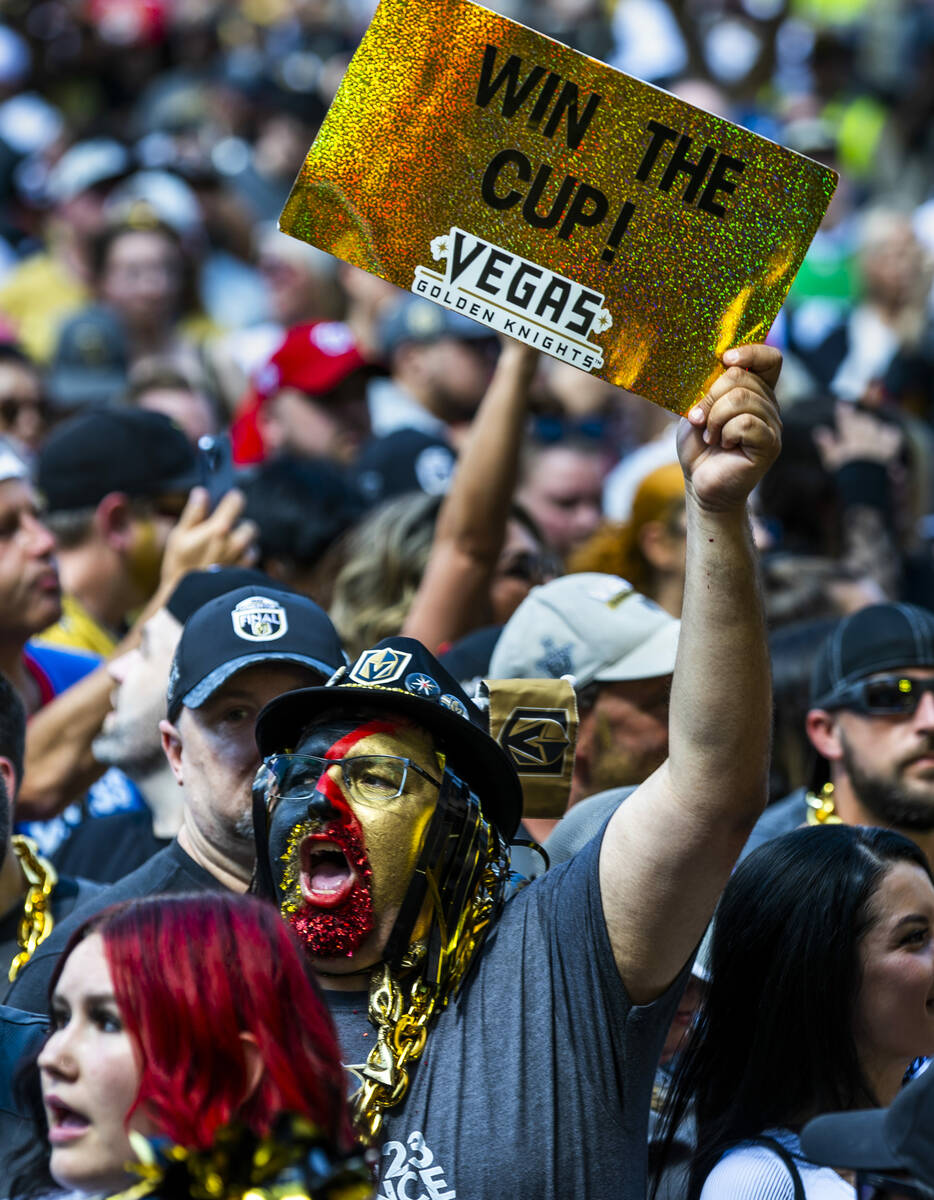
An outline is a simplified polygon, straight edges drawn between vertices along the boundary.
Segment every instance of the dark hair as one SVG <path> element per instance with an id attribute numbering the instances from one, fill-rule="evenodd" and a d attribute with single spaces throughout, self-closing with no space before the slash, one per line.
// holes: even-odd
<path id="1" fill-rule="evenodd" d="M 9 759 L 13 767 L 15 778 L 15 790 L 18 790 L 23 775 L 24 765 L 26 717 L 23 702 L 14 687 L 4 675 L 0 674 L 0 755 Z"/>
<path id="2" fill-rule="evenodd" d="M 707 1176 L 727 1149 L 772 1127 L 793 1126 L 820 1112 L 872 1106 L 878 1102 L 860 1064 L 853 1032 L 854 1011 L 861 984 L 859 943 L 873 922 L 871 900 L 885 873 L 897 861 L 916 865 L 932 878 L 926 858 L 914 843 L 892 831 L 840 825 L 799 829 L 760 846 L 739 865 L 724 892 L 715 916 L 711 952 L 711 978 L 692 1038 L 676 1070 L 663 1115 L 663 1161 L 670 1151 L 674 1135 L 693 1099 L 698 1137 L 691 1161 L 687 1200 L 697 1200 Z"/>
<path id="3" fill-rule="evenodd" d="M 363 498 L 345 472 L 328 460 L 281 457 L 263 465 L 243 487 L 246 497 L 245 516 L 255 521 L 259 528 L 260 562 L 276 557 L 302 569 L 314 566 L 339 537 L 357 523 L 366 508 Z"/>

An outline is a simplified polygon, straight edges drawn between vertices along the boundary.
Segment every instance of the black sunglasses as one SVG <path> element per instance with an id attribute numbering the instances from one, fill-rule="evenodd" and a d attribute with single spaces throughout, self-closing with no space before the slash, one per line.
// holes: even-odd
<path id="1" fill-rule="evenodd" d="M 860 1171 L 857 1175 L 856 1194 L 857 1200 L 934 1200 L 934 1190 L 914 1180 L 905 1180 L 892 1176 Z"/>
<path id="2" fill-rule="evenodd" d="M 816 702 L 813 707 L 829 709 L 844 708 L 870 715 L 910 715 L 915 712 L 925 691 L 934 693 L 934 678 L 922 679 L 910 676 L 894 674 L 857 682 L 842 690 L 826 702 Z"/>

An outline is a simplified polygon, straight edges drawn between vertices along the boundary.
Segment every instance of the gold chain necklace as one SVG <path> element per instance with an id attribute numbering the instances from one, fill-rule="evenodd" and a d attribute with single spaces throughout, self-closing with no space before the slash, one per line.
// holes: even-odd
<path id="1" fill-rule="evenodd" d="M 47 938 L 52 931 L 54 920 L 51 908 L 51 897 L 59 877 L 52 864 L 39 853 L 37 845 L 32 839 L 22 835 L 13 835 L 11 843 L 28 886 L 24 900 L 23 915 L 18 927 L 17 940 L 20 950 L 11 963 L 8 977 L 10 982 L 14 981 L 22 967 L 29 961 L 37 946 Z"/>
<path id="2" fill-rule="evenodd" d="M 824 784 L 819 793 L 806 792 L 807 825 L 832 824 L 839 824 L 843 823 L 841 819 L 836 813 L 834 798 L 834 785 L 830 782 Z"/>
<path id="3" fill-rule="evenodd" d="M 457 992 L 493 918 L 496 885 L 509 863 L 492 859 L 483 871 L 475 891 L 454 929 L 447 930 L 442 951 L 443 964 L 438 984 L 427 983 L 420 970 L 410 985 L 407 1000 L 404 988 L 384 963 L 372 973 L 369 992 L 368 1017 L 377 1032 L 377 1040 L 363 1065 L 348 1068 L 361 1079 L 361 1086 L 351 1099 L 355 1130 L 365 1145 L 375 1145 L 382 1130 L 384 1111 L 400 1103 L 409 1088 L 409 1072 L 424 1052 L 431 1021 Z M 426 948 L 423 943 L 415 942 L 410 947 L 402 968 L 412 969 L 421 967 Z"/>

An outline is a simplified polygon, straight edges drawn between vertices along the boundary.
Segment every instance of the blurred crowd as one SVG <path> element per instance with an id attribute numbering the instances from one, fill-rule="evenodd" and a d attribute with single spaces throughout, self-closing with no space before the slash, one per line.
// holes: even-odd
<path id="1" fill-rule="evenodd" d="M 522 1139 L 580 1141 L 588 1153 L 525 1162 L 514 1194 L 643 1197 L 650 1097 L 649 1161 L 660 1197 L 857 1197 L 820 1148 L 806 1161 L 797 1135 L 811 1116 L 890 1102 L 934 1048 L 934 66 L 934 8 L 928 0 L 504 0 L 489 7 L 838 170 L 841 182 L 764 347 L 745 348 L 688 419 L 528 349 L 279 232 L 276 220 L 375 6 L 370 0 L 5 0 L 0 6 L 0 969 L 0 1064 L 36 1038 L 52 1003 L 52 1035 L 33 1063 L 34 1108 L 0 1071 L 0 1133 L 21 1147 L 0 1196 L 104 1195 L 121 1183 L 134 1106 L 175 1114 L 153 1128 L 183 1144 L 191 1089 L 158 1031 L 160 1005 L 188 1030 L 202 1082 L 233 1054 L 239 1065 L 190 1149 L 207 1152 L 231 1115 L 247 1112 L 250 1136 L 269 1136 L 280 1109 L 316 1122 L 287 1131 L 295 1153 L 335 1169 L 312 1195 L 365 1196 L 372 1166 L 348 1131 L 383 1149 L 380 1197 L 395 1197 L 393 1149 L 430 1197 L 495 1195 Z M 76 1131 L 111 1119 L 69 1105 L 70 1061 L 61 1046 L 88 977 L 112 973 L 111 1017 L 131 1030 L 136 1066 L 108 1153 L 84 1170 Z M 260 994 L 286 987 L 259 954 L 230 967 L 250 1005 L 212 1011 L 218 1033 L 197 1013 L 198 937 L 211 942 L 204 969 L 218 989 L 238 938 L 275 938 L 314 1033 L 288 1056 L 290 1012 L 265 1013 Z M 501 1020 L 516 1087 L 550 1094 L 490 1133 L 489 1164 L 465 1150 L 467 1134 L 485 1140 L 498 1052 L 474 1053 L 493 1012 Z M 572 696 L 560 735 L 530 723 L 545 692 L 497 702 L 493 681 L 536 680 Z M 545 774 L 555 735 L 571 746 L 559 804 L 522 799 L 522 754 Z M 138 968 L 147 945 L 194 947 L 177 992 Z M 879 932 L 889 920 L 925 926 L 899 979 Z M 268 933 L 269 906 L 207 896 L 250 891 L 279 905 L 292 934 Z M 824 995 L 844 1032 L 837 1041 L 810 1027 Z M 338 1045 L 363 1085 L 344 1112 Z M 410 827 L 367 824 L 405 796 Z M 385 777 L 353 765 L 361 736 L 368 760 L 396 763 Z M 324 722 L 315 697 L 329 678 L 336 711 Z M 150 898 L 204 892 L 192 911 Z M 500 982 L 522 963 L 514 1012 Z M 463 1110 L 437 1097 L 464 1078 Z M 635 1163 L 616 1192 L 613 1156 Z M 694 952 L 725 885 L 714 933 Z M 507 845 L 518 832 L 541 873 Z M 293 1074 L 321 1084 L 303 1104 Z M 728 433 L 731 403 L 749 425 Z"/>

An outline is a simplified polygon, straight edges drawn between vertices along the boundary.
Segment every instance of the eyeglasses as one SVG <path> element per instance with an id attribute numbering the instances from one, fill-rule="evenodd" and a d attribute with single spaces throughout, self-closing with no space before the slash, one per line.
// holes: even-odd
<path id="1" fill-rule="evenodd" d="M 829 709 L 846 708 L 869 715 L 912 715 L 916 710 L 925 691 L 934 693 L 934 678 L 924 679 L 894 674 L 856 682 L 842 691 L 825 705 L 818 702 L 815 706 Z"/>
<path id="2" fill-rule="evenodd" d="M 363 803 L 382 803 L 396 799 L 404 793 L 408 770 L 412 770 L 440 789 L 441 783 L 409 758 L 385 755 L 366 755 L 337 759 L 297 754 L 276 754 L 266 759 L 265 763 L 275 782 L 275 795 L 270 795 L 270 781 L 267 782 L 267 799 L 310 800 L 317 792 L 321 777 L 332 768 L 340 767 L 345 788 L 351 798 Z"/>
<path id="3" fill-rule="evenodd" d="M 914 1180 L 905 1180 L 894 1177 L 865 1172 L 857 1172 L 856 1200 L 934 1200 L 934 1191 Z"/>

